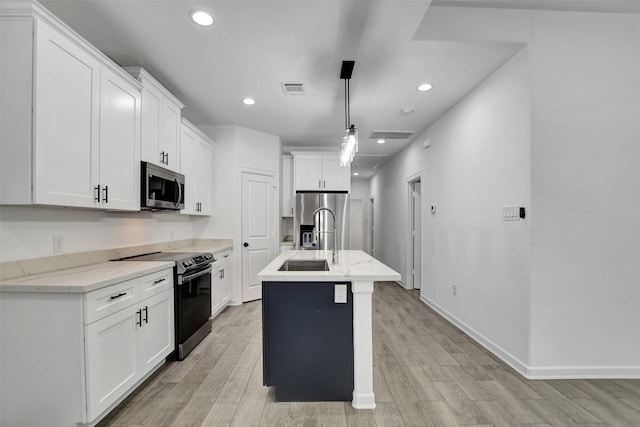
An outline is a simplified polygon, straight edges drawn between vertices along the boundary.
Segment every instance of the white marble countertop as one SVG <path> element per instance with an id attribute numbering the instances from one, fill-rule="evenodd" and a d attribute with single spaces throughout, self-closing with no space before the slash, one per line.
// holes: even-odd
<path id="1" fill-rule="evenodd" d="M 167 268 L 173 267 L 176 263 L 165 261 L 107 261 L 80 266 L 67 268 L 14 278 L 5 279 L 0 281 L 0 292 L 41 292 L 64 293 L 83 293 L 148 274 Z M 233 239 L 217 239 L 215 240 L 204 240 L 194 245 L 167 249 L 157 248 L 163 252 L 210 252 L 214 254 L 233 249 Z M 124 254 L 113 252 L 112 256 L 121 256 Z M 126 257 L 134 254 L 125 253 Z M 76 256 L 82 257 L 83 253 Z M 71 254 L 67 257 L 75 256 Z"/>
<path id="2" fill-rule="evenodd" d="M 172 268 L 175 264 L 174 262 L 146 261 L 110 261 L 101 263 L 72 268 L 13 279 L 7 279 L 0 282 L 0 292 L 39 292 L 62 293 L 86 293 L 107 286 L 118 283 L 168 268 Z"/>
<path id="3" fill-rule="evenodd" d="M 338 264 L 331 264 L 332 256 L 331 251 L 293 250 L 281 254 L 263 269 L 257 276 L 260 281 L 332 281 L 336 280 L 347 281 L 393 281 L 401 279 L 401 275 L 376 259 L 360 250 L 354 250 L 338 251 Z M 329 267 L 329 271 L 277 271 L 287 259 L 306 260 L 327 260 Z"/>

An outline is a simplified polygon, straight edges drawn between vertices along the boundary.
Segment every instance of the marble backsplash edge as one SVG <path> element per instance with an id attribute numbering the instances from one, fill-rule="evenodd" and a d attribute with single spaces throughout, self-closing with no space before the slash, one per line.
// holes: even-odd
<path id="1" fill-rule="evenodd" d="M 225 239 L 186 239 L 174 241 L 100 250 L 85 252 L 64 254 L 38 258 L 10 261 L 0 263 L 0 280 L 4 280 L 19 277 L 29 276 L 42 273 L 93 264 L 146 253 L 171 250 L 189 246 L 201 246 L 208 243 L 231 242 L 233 240 Z"/>

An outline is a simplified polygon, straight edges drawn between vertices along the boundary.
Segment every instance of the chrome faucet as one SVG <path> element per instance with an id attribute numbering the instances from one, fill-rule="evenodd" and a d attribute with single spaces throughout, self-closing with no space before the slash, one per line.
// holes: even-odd
<path id="1" fill-rule="evenodd" d="M 332 253 L 332 264 L 338 264 L 337 238 L 336 225 L 336 220 L 335 213 L 330 209 L 326 207 L 320 207 L 313 212 L 314 224 L 316 223 L 316 215 L 320 212 L 324 210 L 328 211 L 331 215 L 333 220 L 333 232 L 323 231 L 323 233 L 333 233 L 334 241 Z M 316 230 L 316 234 L 319 236 L 320 231 L 318 231 L 319 226 Z"/>

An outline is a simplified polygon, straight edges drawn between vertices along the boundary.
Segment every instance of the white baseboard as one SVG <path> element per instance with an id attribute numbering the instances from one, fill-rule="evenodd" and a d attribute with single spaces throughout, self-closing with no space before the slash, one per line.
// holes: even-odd
<path id="1" fill-rule="evenodd" d="M 640 379 L 640 367 L 590 366 L 577 367 L 575 366 L 562 366 L 558 367 L 529 367 L 527 378 L 532 379 Z"/>
<path id="2" fill-rule="evenodd" d="M 541 379 L 600 379 L 604 378 L 611 379 L 640 379 L 640 366 L 563 366 L 533 367 L 529 366 L 471 327 L 454 316 L 436 303 L 425 296 L 421 295 L 420 300 L 438 313 L 515 370 L 525 378 L 534 380 Z"/>

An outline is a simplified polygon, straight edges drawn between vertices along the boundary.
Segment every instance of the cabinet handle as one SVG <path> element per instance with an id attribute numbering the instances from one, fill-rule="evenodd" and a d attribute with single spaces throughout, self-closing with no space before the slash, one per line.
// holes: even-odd
<path id="1" fill-rule="evenodd" d="M 136 325 L 140 326 L 141 328 L 142 324 L 142 310 L 138 310 L 136 313 L 137 317 L 138 315 L 138 320 L 136 321 Z"/>
<path id="2" fill-rule="evenodd" d="M 166 163 L 164 164 L 169 165 L 169 154 L 167 151 L 166 156 Z"/>
<path id="3" fill-rule="evenodd" d="M 145 306 L 144 311 L 145 313 L 144 322 L 148 324 L 148 306 Z"/>
<path id="4" fill-rule="evenodd" d="M 161 163 L 164 164 L 165 164 L 165 153 L 163 150 L 161 153 Z"/>
<path id="5" fill-rule="evenodd" d="M 326 182 L 327 181 L 323 180 L 323 188 L 326 188 Z"/>
<path id="6" fill-rule="evenodd" d="M 96 202 L 100 202 L 100 185 L 96 185 L 98 186 L 94 186 L 94 192 L 95 190 L 94 197 L 94 201 Z"/>
<path id="7" fill-rule="evenodd" d="M 167 279 L 165 278 L 161 278 L 163 279 L 158 279 L 153 282 L 153 285 L 156 285 L 160 283 L 165 281 Z"/>
<path id="8" fill-rule="evenodd" d="M 321 180 L 319 180 L 319 188 L 322 188 L 321 184 Z"/>
<path id="9" fill-rule="evenodd" d="M 224 269 L 221 271 L 222 275 L 223 280 L 225 276 L 225 271 Z"/>
<path id="10" fill-rule="evenodd" d="M 108 203 L 108 186 L 105 185 L 103 191 L 104 191 L 104 195 L 103 202 Z"/>
<path id="11" fill-rule="evenodd" d="M 118 293 L 120 294 L 110 296 L 110 299 L 113 300 L 121 297 L 126 295 L 127 293 L 125 292 L 121 292 L 123 293 Z"/>

